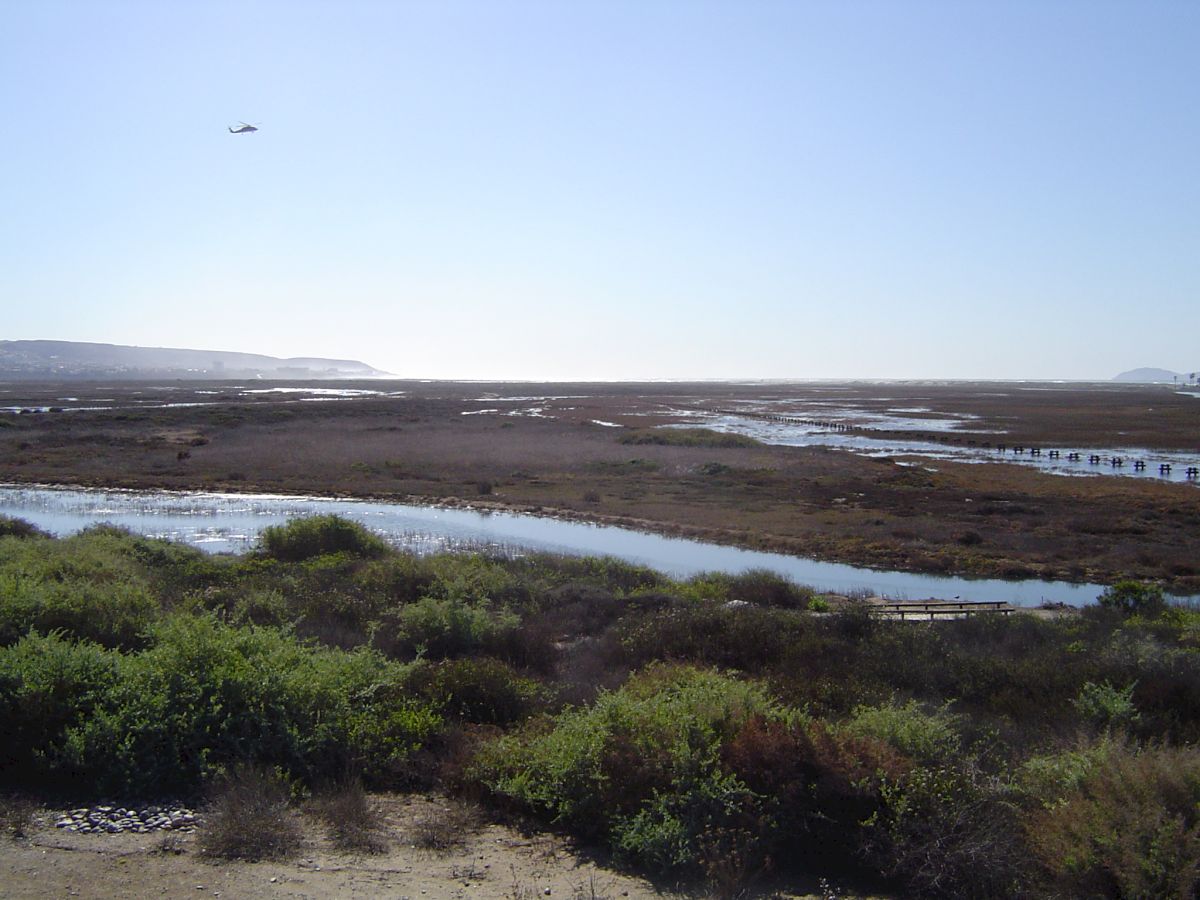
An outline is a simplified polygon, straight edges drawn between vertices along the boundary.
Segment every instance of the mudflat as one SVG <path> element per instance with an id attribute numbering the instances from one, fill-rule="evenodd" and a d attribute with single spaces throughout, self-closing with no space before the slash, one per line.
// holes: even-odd
<path id="1" fill-rule="evenodd" d="M 1118 452 L 1165 451 L 1200 462 L 1200 397 L 1165 386 L 1106 384 L 891 383 L 783 384 L 766 383 L 534 384 L 389 381 L 298 383 L 189 382 L 0 383 L 0 479 L 6 482 L 342 495 L 511 509 L 632 526 L 754 548 L 905 571 L 1107 582 L 1126 577 L 1157 580 L 1179 593 L 1200 592 L 1200 486 L 1150 477 L 1057 476 L 996 449 L 1001 444 Z M 824 445 L 788 446 L 658 426 L 707 427 L 731 409 L 755 416 L 779 415 L 834 422 L 844 435 L 902 439 L 896 450 L 870 456 Z M 905 441 L 980 451 L 976 456 L 943 458 L 904 451 Z"/>

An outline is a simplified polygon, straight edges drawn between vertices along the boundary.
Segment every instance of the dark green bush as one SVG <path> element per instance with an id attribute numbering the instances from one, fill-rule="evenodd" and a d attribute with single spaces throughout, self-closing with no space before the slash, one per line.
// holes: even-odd
<path id="1" fill-rule="evenodd" d="M 626 659 L 631 665 L 642 665 L 657 659 L 671 659 L 756 672 L 783 659 L 811 628 L 811 618 L 802 613 L 769 609 L 754 606 L 730 607 L 720 603 L 673 602 L 666 609 L 643 615 L 627 615 L 617 624 L 616 633 Z"/>
<path id="2" fill-rule="evenodd" d="M 62 540 L 4 541 L 0 564 L 0 644 L 10 644 L 32 629 L 44 633 L 59 629 L 71 637 L 96 641 L 110 647 L 130 647 L 142 644 L 141 633 L 159 616 L 162 609 L 143 566 L 130 551 L 132 536 L 117 529 L 94 528 Z"/>
<path id="3" fill-rule="evenodd" d="M 1100 606 L 1116 610 L 1125 615 L 1155 616 L 1167 608 L 1161 586 L 1139 582 L 1134 580 L 1121 580 L 1107 588 L 1097 599 Z"/>
<path id="4" fill-rule="evenodd" d="M 885 742 L 906 756 L 918 761 L 932 764 L 959 757 L 961 740 L 957 730 L 959 722 L 945 707 L 930 712 L 913 700 L 903 705 L 893 701 L 885 704 L 856 707 L 846 727 L 849 733 L 863 737 L 871 737 Z"/>
<path id="5" fill-rule="evenodd" d="M 476 763 L 475 776 L 494 791 L 582 834 L 601 836 L 635 863 L 660 871 L 697 868 L 701 838 L 712 829 L 736 827 L 744 816 L 755 818 L 756 799 L 736 778 L 719 767 L 719 748 L 752 716 L 778 717 L 784 714 L 759 687 L 704 670 L 658 666 L 643 671 L 618 692 L 602 694 L 590 709 L 568 710 L 543 725 L 536 724 L 485 747 Z"/>
<path id="6" fill-rule="evenodd" d="M 804 859 L 826 871 L 836 868 L 853 868 L 860 858 L 863 823 L 880 811 L 883 784 L 901 778 L 911 767 L 911 762 L 881 740 L 854 734 L 825 722 L 797 716 L 787 720 L 755 716 L 749 719 L 721 749 L 723 765 L 759 797 L 764 822 L 770 826 L 757 835 L 761 853 L 798 862 Z"/>
<path id="7" fill-rule="evenodd" d="M 497 638 L 500 633 L 516 627 L 518 619 L 508 612 L 494 609 L 491 604 L 448 598 L 425 597 L 398 610 L 378 636 L 376 642 L 390 653 L 406 658 L 422 657 L 432 659 L 446 659 L 482 650 Z"/>
<path id="8" fill-rule="evenodd" d="M 364 526 L 334 515 L 317 515 L 293 520 L 283 525 L 266 527 L 260 534 L 259 541 L 260 552 L 269 557 L 284 561 L 300 561 L 326 554 L 342 553 L 359 557 L 380 557 L 388 551 L 387 543 Z"/>
<path id="9" fill-rule="evenodd" d="M 88 785 L 80 783 L 88 767 L 79 765 L 72 744 L 73 735 L 102 707 L 111 688 L 118 682 L 121 655 L 88 643 L 70 641 L 57 633 L 44 636 L 33 634 L 0 651 L 0 723 L 0 782 L 15 786 L 72 791 L 88 790 Z"/>
<path id="10" fill-rule="evenodd" d="M 177 616 L 154 627 L 152 648 L 123 658 L 120 679 L 111 686 L 100 709 L 68 735 L 79 767 L 91 772 L 98 789 L 143 791 L 192 788 L 224 769 L 243 762 L 276 765 L 307 781 L 358 766 L 374 780 L 393 778 L 404 761 L 441 722 L 428 705 L 410 700 L 399 690 L 403 669 L 368 650 L 348 652 L 308 647 L 277 629 L 227 626 L 208 616 Z"/>
<path id="11" fill-rule="evenodd" d="M 882 809 L 869 820 L 870 830 L 864 845 L 873 864 L 924 894 L 946 897 L 1008 898 L 1032 895 L 1034 873 L 1022 830 L 1017 795 L 1003 779 L 980 769 L 970 757 L 949 760 L 942 764 L 915 768 L 900 779 L 890 780 L 882 787 Z"/>
<path id="12" fill-rule="evenodd" d="M 685 595 L 698 599 L 719 600 L 773 607 L 802 610 L 807 608 L 814 595 L 810 588 L 799 586 L 784 576 L 762 569 L 752 569 L 738 574 L 730 574 L 715 572 L 703 573 L 688 580 L 683 586 Z"/>
<path id="13" fill-rule="evenodd" d="M 6 537 L 27 538 L 45 538 L 50 537 L 49 533 L 39 528 L 26 520 L 0 514 L 0 538 Z"/>
<path id="14" fill-rule="evenodd" d="M 406 686 L 418 697 L 441 709 L 446 716 L 477 724 L 506 725 L 528 718 L 542 703 L 545 692 L 534 680 L 521 676 L 510 666 L 498 660 L 486 658 L 450 660 L 435 664 L 423 664 L 413 667 L 406 679 Z"/>

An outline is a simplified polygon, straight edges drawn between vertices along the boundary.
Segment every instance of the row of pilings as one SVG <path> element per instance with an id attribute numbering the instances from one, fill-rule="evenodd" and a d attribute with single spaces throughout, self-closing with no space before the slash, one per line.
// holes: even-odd
<path id="1" fill-rule="evenodd" d="M 821 428 L 836 433 L 855 434 L 867 437 L 887 437 L 966 446 L 993 450 L 999 453 L 1011 453 L 1016 456 L 1027 455 L 1031 458 L 1044 456 L 1049 459 L 1065 459 L 1072 462 L 1083 462 L 1083 454 L 1077 451 L 1064 452 L 1058 449 L 1044 449 L 1040 447 L 979 440 L 954 434 L 881 428 L 862 425 L 850 425 L 836 421 L 723 408 L 715 408 L 707 411 L 719 414 L 804 426 Z M 1127 464 L 1136 471 L 1147 470 L 1147 461 L 1112 454 L 1106 455 L 1092 453 L 1087 455 L 1087 463 L 1096 466 L 1106 465 L 1113 469 L 1123 469 Z M 1200 479 L 1200 466 L 1190 465 L 1185 468 L 1185 476 L 1191 480 Z M 1169 475 L 1173 472 L 1171 463 L 1159 463 L 1157 468 L 1160 475 Z"/>

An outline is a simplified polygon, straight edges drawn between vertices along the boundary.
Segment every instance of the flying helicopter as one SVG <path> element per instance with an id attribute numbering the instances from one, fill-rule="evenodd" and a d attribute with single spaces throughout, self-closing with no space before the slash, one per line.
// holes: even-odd
<path id="1" fill-rule="evenodd" d="M 231 134 L 239 134 L 252 133 L 257 131 L 259 127 L 244 122 L 240 122 L 239 127 L 235 128 L 231 127 L 228 129 Z"/>

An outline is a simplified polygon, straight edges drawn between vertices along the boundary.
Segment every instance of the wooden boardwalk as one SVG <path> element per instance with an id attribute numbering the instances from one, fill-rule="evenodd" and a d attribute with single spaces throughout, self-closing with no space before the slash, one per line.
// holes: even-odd
<path id="1" fill-rule="evenodd" d="M 703 412 L 820 428 L 830 431 L 874 438 L 906 439 L 937 443 L 963 445 L 980 449 L 987 449 L 1003 454 L 1009 451 L 1016 455 L 1027 454 L 1031 457 L 1040 457 L 1043 451 L 1041 447 L 1008 444 L 989 440 L 980 440 L 967 434 L 906 429 L 893 429 L 864 425 L 849 425 L 836 421 L 718 407 L 699 407 Z M 1112 468 L 1123 468 L 1127 460 L 1126 456 L 1089 454 L 1088 461 L 1091 465 L 1107 464 Z M 1200 465 L 1186 465 L 1185 476 L 1188 481 L 1200 481 Z M 1159 475 L 1169 475 L 1173 469 L 1170 463 L 1158 464 Z M 1067 461 L 1078 462 L 1083 458 L 1079 451 L 1067 451 Z M 1148 468 L 1145 460 L 1132 460 L 1133 467 L 1140 472 Z M 1049 449 L 1048 456 L 1052 459 L 1062 459 L 1063 450 Z"/>
<path id="2" fill-rule="evenodd" d="M 869 602 L 883 617 L 902 620 L 931 621 L 940 618 L 963 618 L 971 615 L 991 614 L 1009 615 L 1018 608 L 1004 601 L 947 601 L 943 600 L 895 601 L 878 598 L 872 598 Z"/>

